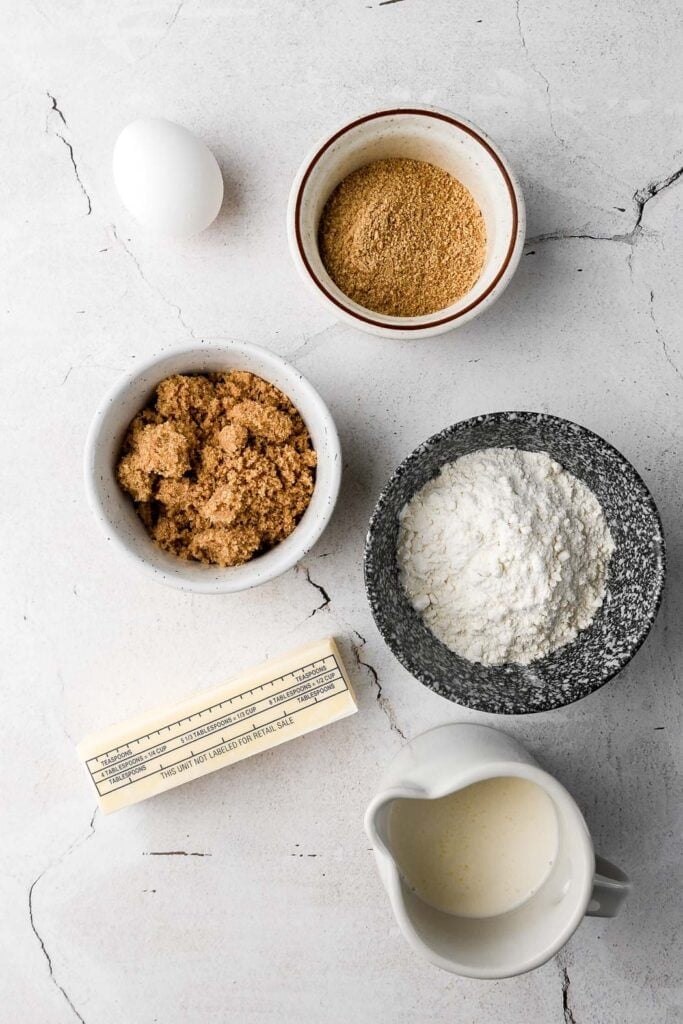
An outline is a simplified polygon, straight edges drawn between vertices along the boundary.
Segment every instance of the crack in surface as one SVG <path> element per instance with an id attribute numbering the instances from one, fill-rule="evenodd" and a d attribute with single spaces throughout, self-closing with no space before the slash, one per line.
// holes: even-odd
<path id="1" fill-rule="evenodd" d="M 550 83 L 548 79 L 536 64 L 531 56 L 527 45 L 526 36 L 522 24 L 520 10 L 520 6 L 521 0 L 516 0 L 515 7 L 515 13 L 520 41 L 525 57 L 530 68 L 543 83 L 545 90 L 545 97 L 548 114 L 549 122 L 552 134 L 563 149 L 567 149 L 567 143 L 559 134 L 555 125 Z"/>
<path id="2" fill-rule="evenodd" d="M 171 31 L 184 5 L 185 0 L 180 0 L 175 9 L 170 20 L 167 24 L 162 36 L 151 47 L 137 59 L 136 63 L 146 59 L 160 47 L 167 38 Z"/>
<path id="3" fill-rule="evenodd" d="M 317 332 L 304 338 L 303 342 L 296 347 L 292 351 L 285 353 L 285 358 L 290 361 L 295 359 L 299 359 L 309 355 L 312 350 L 317 346 L 318 341 L 328 333 L 336 330 L 341 326 L 338 322 L 324 328 Z"/>
<path id="4" fill-rule="evenodd" d="M 89 194 L 82 181 L 76 160 L 72 143 L 59 131 L 54 131 L 53 134 L 64 144 L 68 151 L 73 170 L 74 175 L 87 204 L 86 217 L 92 213 L 92 203 Z M 58 116 L 65 128 L 68 128 L 67 121 L 54 96 L 50 92 L 45 92 L 51 103 L 49 114 L 53 112 Z M 45 132 L 49 134 L 48 118 L 46 118 Z"/>
<path id="5" fill-rule="evenodd" d="M 678 378 L 683 382 L 683 375 L 670 354 L 666 340 L 661 332 L 656 320 L 654 312 L 654 291 L 650 289 L 649 304 L 649 315 L 651 320 L 657 337 L 660 342 L 664 356 Z"/>
<path id="6" fill-rule="evenodd" d="M 627 256 L 627 265 L 629 274 L 629 278 L 632 285 L 634 284 L 634 277 L 633 260 L 635 251 L 635 247 L 633 244 L 629 249 Z"/>
<path id="7" fill-rule="evenodd" d="M 627 236 L 621 234 L 613 235 L 599 235 L 574 231 L 557 231 L 543 233 L 527 239 L 526 244 L 537 244 L 548 241 L 558 241 L 571 240 L 575 239 L 612 242 L 619 241 L 624 242 Z"/>
<path id="8" fill-rule="evenodd" d="M 33 903 L 36 886 L 46 874 L 65 860 L 71 853 L 94 835 L 95 831 L 95 819 L 98 812 L 97 807 L 93 813 L 89 823 L 88 831 L 69 845 L 65 851 L 54 861 L 41 871 L 31 884 L 28 893 L 28 909 L 31 928 L 39 944 L 42 953 L 47 963 L 50 979 L 61 994 L 76 1018 L 83 1024 L 85 1021 L 75 1006 L 67 991 L 55 976 L 52 960 L 43 938 L 36 925 L 35 920 Z"/>
<path id="9" fill-rule="evenodd" d="M 58 697 L 59 699 L 59 710 L 57 714 L 57 719 L 64 735 L 72 746 L 77 746 L 77 742 L 68 730 L 66 722 L 66 711 L 64 701 L 65 681 L 61 671 L 58 667 L 56 670 L 56 677 L 59 689 Z"/>
<path id="10" fill-rule="evenodd" d="M 47 92 L 47 95 L 51 102 L 51 111 L 55 112 L 61 120 L 65 127 L 68 127 L 65 117 L 63 113 L 59 107 L 56 99 L 51 93 Z"/>
<path id="11" fill-rule="evenodd" d="M 194 330 L 184 319 L 181 308 L 178 304 L 171 301 L 166 297 L 159 287 L 149 280 L 144 272 L 140 263 L 134 253 L 118 233 L 116 226 L 112 223 L 111 227 L 112 233 L 116 241 L 123 249 L 132 261 L 136 268 L 139 276 L 146 286 L 166 305 L 170 308 L 175 311 L 177 320 L 195 341 L 203 341 L 196 334 Z"/>
<path id="12" fill-rule="evenodd" d="M 567 141 L 559 132 L 555 119 L 555 106 L 553 99 L 550 80 L 537 64 L 530 53 L 525 32 L 522 23 L 520 7 L 521 0 L 515 0 L 515 14 L 519 38 L 526 61 L 531 70 L 543 83 L 546 109 L 551 133 L 563 151 L 569 151 L 570 147 Z M 612 168 L 608 171 L 587 154 L 577 151 L 573 153 L 575 159 L 585 162 L 601 173 L 608 174 L 613 178 L 617 177 Z"/>
<path id="13" fill-rule="evenodd" d="M 88 216 L 92 213 L 92 203 L 89 195 L 81 179 L 76 161 L 72 144 L 59 132 L 54 132 L 55 136 L 61 140 L 67 148 L 75 177 L 79 187 L 87 203 L 87 210 L 85 215 Z"/>
<path id="14" fill-rule="evenodd" d="M 647 203 L 661 192 L 667 189 L 683 176 L 683 166 L 661 181 L 650 182 L 645 188 L 635 191 L 633 198 L 637 206 L 637 219 L 632 233 L 640 229 L 644 210 Z"/>
<path id="15" fill-rule="evenodd" d="M 389 723 L 390 729 L 399 735 L 404 740 L 408 739 L 398 723 L 394 709 L 389 700 L 383 693 L 383 688 L 377 670 L 373 665 L 362 658 L 361 652 L 368 641 L 355 628 L 353 632 L 358 639 L 359 643 L 350 642 L 358 668 L 363 667 L 367 672 L 376 691 L 376 700 Z"/>
<path id="16" fill-rule="evenodd" d="M 167 26 L 167 30 L 163 38 L 160 42 L 164 40 L 169 33 L 176 21 L 181 10 L 184 5 L 184 0 L 180 0 Z"/>
<path id="17" fill-rule="evenodd" d="M 175 850 L 171 851 L 153 851 L 143 852 L 143 856 L 172 856 L 195 857 L 212 857 L 211 853 L 198 852 L 192 851 Z"/>
<path id="18" fill-rule="evenodd" d="M 312 579 L 308 568 L 302 566 L 302 570 L 309 585 L 315 588 L 323 599 L 322 603 L 314 609 L 307 617 L 308 620 L 318 612 L 324 609 L 331 603 L 331 599 L 327 591 L 323 586 Z"/>
<path id="19" fill-rule="evenodd" d="M 643 232 L 643 218 L 645 208 L 650 201 L 674 184 L 683 177 L 683 166 L 664 178 L 650 183 L 644 187 L 635 191 L 632 198 L 636 208 L 636 219 L 631 231 L 611 234 L 595 234 L 577 231 L 563 231 L 549 232 L 532 237 L 526 240 L 527 245 L 536 244 L 548 241 L 558 241 L 574 239 L 579 239 L 620 243 L 633 247 Z M 632 264 L 629 268 L 632 277 Z"/>
<path id="20" fill-rule="evenodd" d="M 565 1024 L 576 1024 L 575 1016 L 572 1009 L 569 1004 L 569 996 L 570 980 L 567 968 L 562 966 L 562 991 L 563 1015 Z"/>

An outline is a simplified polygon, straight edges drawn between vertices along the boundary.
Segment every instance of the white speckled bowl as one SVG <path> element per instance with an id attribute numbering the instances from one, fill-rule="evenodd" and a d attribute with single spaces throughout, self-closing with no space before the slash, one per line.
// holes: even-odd
<path id="1" fill-rule="evenodd" d="M 303 279 L 337 318 L 368 333 L 380 336 L 426 338 L 463 325 L 487 309 L 506 288 L 518 264 L 524 243 L 526 220 L 522 192 L 505 157 L 489 138 L 469 121 L 436 108 L 419 106 L 375 111 L 345 125 L 317 144 L 301 165 L 290 194 L 288 213 L 288 238 L 294 262 Z M 472 289 L 455 304 L 425 317 L 390 317 L 368 310 L 349 298 L 334 283 L 323 266 L 318 247 L 318 224 L 327 199 L 341 181 L 358 168 L 376 160 L 397 157 L 423 160 L 448 170 L 468 188 L 481 208 L 487 228 L 487 254 L 482 274 Z"/>
<path id="2" fill-rule="evenodd" d="M 87 439 L 85 453 L 85 485 L 90 507 L 107 538 L 153 579 L 182 590 L 204 593 L 235 593 L 269 581 L 298 563 L 314 545 L 330 520 L 338 494 L 341 476 L 341 452 L 337 431 L 327 407 L 310 383 L 293 367 L 266 349 L 238 342 L 221 342 L 195 345 L 159 354 L 123 377 L 105 397 L 94 417 Z M 278 546 L 240 566 L 225 568 L 186 561 L 165 552 L 153 543 L 136 513 L 132 502 L 119 486 L 115 477 L 115 466 L 126 430 L 135 415 L 143 408 L 158 384 L 172 374 L 226 371 L 234 369 L 250 371 L 273 384 L 291 399 L 305 421 L 318 457 L 315 488 L 310 504 L 294 531 Z"/>

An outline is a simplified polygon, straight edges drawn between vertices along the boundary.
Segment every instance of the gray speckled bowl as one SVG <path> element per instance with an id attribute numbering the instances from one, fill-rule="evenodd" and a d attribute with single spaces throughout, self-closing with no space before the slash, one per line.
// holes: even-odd
<path id="1" fill-rule="evenodd" d="M 370 522 L 365 551 L 365 580 L 369 602 L 379 631 L 398 660 L 426 686 L 454 702 L 481 711 L 508 714 L 525 714 L 564 706 L 591 693 L 617 674 L 635 654 L 652 626 L 660 604 L 665 578 L 665 547 L 660 517 L 646 485 L 628 461 L 603 439 L 580 425 L 549 415 L 526 412 L 503 412 L 484 415 L 455 424 L 424 442 L 398 467 L 381 495 Z M 399 513 L 408 500 L 447 463 L 473 451 L 493 447 L 511 447 L 531 451 L 544 451 L 589 486 L 600 502 L 615 543 L 608 576 L 606 599 L 591 625 L 566 646 L 529 665 L 487 666 L 469 661 L 454 653 L 433 635 L 410 604 L 400 583 L 396 555 Z"/>

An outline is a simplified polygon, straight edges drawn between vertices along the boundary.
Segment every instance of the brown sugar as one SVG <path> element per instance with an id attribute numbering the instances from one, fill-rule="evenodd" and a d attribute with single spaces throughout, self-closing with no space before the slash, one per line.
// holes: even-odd
<path id="1" fill-rule="evenodd" d="M 318 236 L 321 259 L 332 280 L 348 297 L 368 309 L 387 315 L 410 317 L 431 314 L 454 303 L 471 289 L 481 274 L 486 250 L 486 230 L 482 213 L 468 189 L 448 172 L 425 161 L 406 159 L 386 159 L 373 162 L 349 174 L 335 189 L 323 209 Z"/>
<path id="2" fill-rule="evenodd" d="M 316 455 L 303 420 L 290 400 L 274 386 L 246 371 L 174 376 L 161 382 L 149 404 L 134 418 L 126 433 L 117 467 L 118 483 L 131 498 L 150 536 L 161 548 L 182 558 L 224 566 L 240 565 L 282 541 L 293 531 L 310 502 L 315 482 Z"/>

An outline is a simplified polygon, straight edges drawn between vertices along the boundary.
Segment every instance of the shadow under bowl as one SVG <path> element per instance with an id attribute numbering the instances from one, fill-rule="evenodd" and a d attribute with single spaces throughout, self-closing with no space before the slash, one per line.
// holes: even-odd
<path id="1" fill-rule="evenodd" d="M 457 423 L 428 439 L 400 464 L 382 493 L 371 518 L 365 552 L 365 586 L 376 625 L 391 651 L 409 672 L 430 689 L 456 703 L 480 711 L 504 714 L 534 713 L 567 705 L 597 690 L 621 670 L 641 646 L 656 618 L 665 580 L 665 545 L 660 517 L 646 485 L 628 461 L 606 441 L 578 424 L 550 415 L 528 412 L 497 412 Z M 493 447 L 513 448 L 546 453 L 589 487 L 598 499 L 616 545 L 609 566 L 605 599 L 589 627 L 578 634 L 573 642 L 528 665 L 509 664 L 490 666 L 472 662 L 455 653 L 434 636 L 411 605 L 400 582 L 397 555 L 399 515 L 405 504 L 446 464 L 472 452 Z"/>

